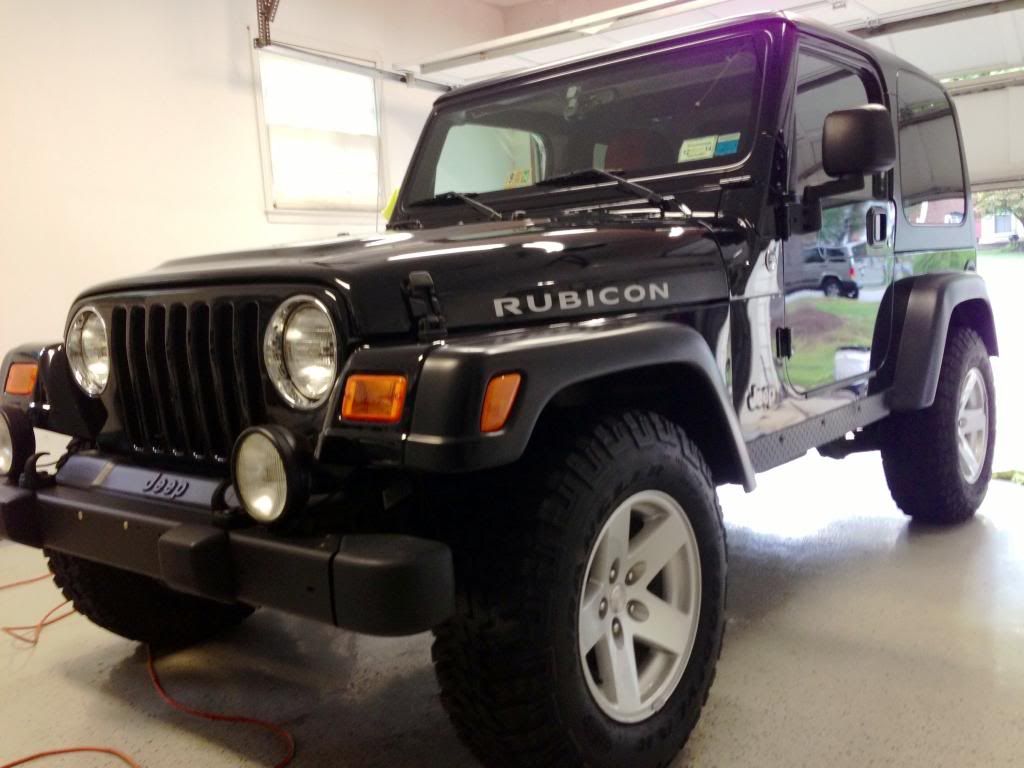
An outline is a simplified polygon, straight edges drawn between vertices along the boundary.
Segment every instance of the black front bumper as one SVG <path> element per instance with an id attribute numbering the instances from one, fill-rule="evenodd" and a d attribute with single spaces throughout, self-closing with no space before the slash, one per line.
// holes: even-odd
<path id="1" fill-rule="evenodd" d="M 454 581 L 451 553 L 446 544 L 400 535 L 329 535 L 310 538 L 291 538 L 257 526 L 228 530 L 211 524 L 211 512 L 180 504 L 103 491 L 60 485 L 36 491 L 0 484 L 0 537 L 33 547 L 44 547 L 156 578 L 177 590 L 224 602 L 236 602 L 274 608 L 367 634 L 406 635 L 428 630 L 447 619 L 454 612 Z"/>

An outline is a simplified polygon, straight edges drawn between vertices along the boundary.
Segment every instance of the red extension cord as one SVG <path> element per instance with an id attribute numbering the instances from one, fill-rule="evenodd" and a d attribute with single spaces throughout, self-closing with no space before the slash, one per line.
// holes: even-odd
<path id="1" fill-rule="evenodd" d="M 147 669 L 153 685 L 158 695 L 168 706 L 187 715 L 217 722 L 226 722 L 254 726 L 274 734 L 286 748 L 285 755 L 273 768 L 283 768 L 291 763 L 295 754 L 295 742 L 291 733 L 276 724 L 251 717 L 210 712 L 191 707 L 176 700 L 167 693 L 157 673 L 152 652 L 147 646 Z M 142 768 L 139 764 L 126 754 L 114 748 L 90 746 L 76 747 L 43 751 L 2 764 L 0 768 L 13 768 L 46 758 L 77 753 L 97 753 L 112 756 L 131 768 Z M 65 601 L 49 611 L 35 625 L 0 627 L 4 633 L 29 646 L 37 645 L 43 629 L 76 613 L 73 607 L 61 614 L 57 613 L 71 602 Z M 0 586 L 0 591 L 42 581 L 51 578 L 48 573 L 39 576 L 14 582 Z"/>

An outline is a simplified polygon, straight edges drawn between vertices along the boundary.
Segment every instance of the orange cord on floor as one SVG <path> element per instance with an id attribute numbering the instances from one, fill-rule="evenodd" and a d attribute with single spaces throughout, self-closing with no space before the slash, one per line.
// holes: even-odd
<path id="1" fill-rule="evenodd" d="M 73 747 L 75 748 L 59 749 L 37 753 L 0 766 L 0 768 L 13 768 L 49 757 L 80 753 L 93 753 L 106 754 L 114 757 L 132 768 L 143 768 L 138 764 L 132 758 L 116 749 L 103 747 Z"/>
<path id="2" fill-rule="evenodd" d="M 295 754 L 295 741 L 291 733 L 280 726 L 270 722 L 250 717 L 210 712 L 191 707 L 177 701 L 166 692 L 156 671 L 152 649 L 148 649 L 148 659 L 147 664 L 150 677 L 157 693 L 166 704 L 176 710 L 195 717 L 217 722 L 227 722 L 239 724 L 251 725 L 268 731 L 276 736 L 286 748 L 286 754 L 279 762 L 275 764 L 274 768 L 283 768 L 291 763 Z"/>
<path id="3" fill-rule="evenodd" d="M 37 645 L 43 629 L 64 619 L 68 618 L 76 613 L 73 607 L 63 614 L 53 616 L 61 609 L 69 605 L 70 601 L 64 601 L 56 606 L 44 615 L 36 625 L 11 626 L 0 627 L 2 631 L 15 639 L 32 646 Z M 29 635 L 20 634 L 26 631 L 31 631 Z"/>
<path id="4" fill-rule="evenodd" d="M 152 649 L 147 646 L 147 668 L 152 683 L 158 695 L 168 706 L 187 715 L 212 721 L 249 725 L 261 728 L 275 735 L 286 748 L 286 754 L 273 768 L 283 768 L 291 763 L 295 755 L 295 740 L 291 733 L 277 724 L 251 717 L 210 712 L 194 708 L 178 701 L 168 694 L 157 673 Z M 79 753 L 96 753 L 110 755 L 131 768 L 143 768 L 126 754 L 114 748 L 89 746 L 75 747 L 43 751 L 0 765 L 0 768 L 13 768 L 46 758 Z M 71 602 L 65 601 L 49 611 L 34 625 L 0 627 L 8 635 L 31 646 L 37 645 L 43 629 L 76 613 L 73 607 L 63 614 L 53 616 Z M 0 591 L 42 581 L 51 577 L 49 573 L 0 586 Z M 30 635 L 21 634 L 30 630 Z"/>

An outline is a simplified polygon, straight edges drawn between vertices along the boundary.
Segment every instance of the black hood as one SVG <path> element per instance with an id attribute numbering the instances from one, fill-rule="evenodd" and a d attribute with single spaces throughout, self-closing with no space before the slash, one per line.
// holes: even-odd
<path id="1" fill-rule="evenodd" d="M 170 261 L 137 277 L 104 284 L 87 291 L 81 298 L 116 292 L 268 282 L 325 285 L 349 304 L 359 337 L 409 333 L 413 327 L 402 286 L 412 271 L 426 271 L 431 275 L 450 330 L 605 315 L 684 303 L 697 303 L 728 298 L 728 287 L 718 247 L 706 228 L 698 222 L 648 221 L 634 223 L 596 224 L 553 222 L 538 224 L 526 220 L 456 226 L 413 232 L 393 232 L 357 239 L 343 239 Z"/>

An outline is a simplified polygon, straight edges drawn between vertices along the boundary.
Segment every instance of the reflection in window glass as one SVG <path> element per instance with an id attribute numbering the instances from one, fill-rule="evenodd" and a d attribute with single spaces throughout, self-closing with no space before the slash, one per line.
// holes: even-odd
<path id="1" fill-rule="evenodd" d="M 762 75 L 761 62 L 752 39 L 741 37 L 690 47 L 552 78 L 549 82 L 499 94 L 468 95 L 441 108 L 426 130 L 422 154 L 410 180 L 409 199 L 421 200 L 446 191 L 490 193 L 533 186 L 539 180 L 594 167 L 636 176 L 641 171 L 701 170 L 731 165 L 744 159 L 753 143 Z"/>
<path id="2" fill-rule="evenodd" d="M 959 225 L 965 216 L 965 192 L 960 150 L 951 103 L 942 88 L 912 73 L 900 72 L 898 83 L 900 162 L 903 205 L 907 221 L 917 225 Z"/>
<path id="3" fill-rule="evenodd" d="M 263 113 L 269 150 L 272 206 L 279 210 L 350 210 L 375 211 L 378 207 L 379 136 L 375 82 L 373 78 L 332 67 L 261 50 L 259 60 Z"/>
<path id="4" fill-rule="evenodd" d="M 542 179 L 544 147 L 540 137 L 528 131 L 483 125 L 462 125 L 453 127 L 448 134 L 442 151 L 435 182 L 435 194 L 451 191 L 470 193 L 529 186 Z M 472 157 L 476 161 L 472 163 L 459 162 L 462 157 Z"/>

